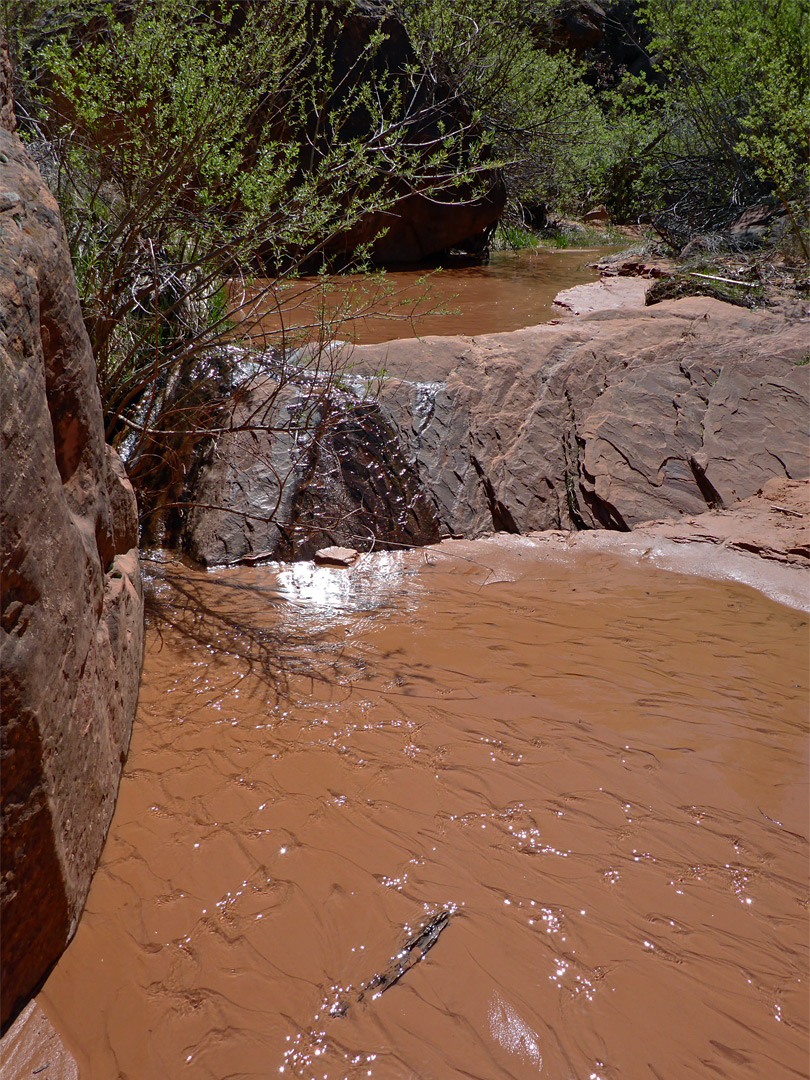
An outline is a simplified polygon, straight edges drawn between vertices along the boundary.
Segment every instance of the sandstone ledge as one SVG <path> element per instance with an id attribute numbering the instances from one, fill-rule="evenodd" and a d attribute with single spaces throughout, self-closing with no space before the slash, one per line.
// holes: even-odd
<path id="1" fill-rule="evenodd" d="M 468 338 L 432 338 L 356 348 L 354 369 L 368 373 L 384 367 L 390 375 L 380 398 L 418 467 L 421 480 L 436 501 L 442 525 L 453 535 L 478 536 L 494 529 L 521 533 L 550 528 L 604 528 L 626 530 L 651 519 L 676 518 L 730 505 L 757 492 L 772 477 L 799 479 L 810 475 L 810 367 L 807 363 L 810 311 L 805 305 L 750 311 L 698 296 L 641 309 L 612 309 L 510 333 Z"/>
<path id="2" fill-rule="evenodd" d="M 674 522 L 649 522 L 634 528 L 633 535 L 637 537 L 656 537 L 678 543 L 707 543 L 726 550 L 753 555 L 788 566 L 810 570 L 810 480 L 771 479 L 761 491 L 725 510 L 706 512 L 700 515 L 684 517 Z"/>
<path id="3" fill-rule="evenodd" d="M 810 479 L 799 481 L 773 479 L 754 495 L 726 509 L 681 518 L 676 521 L 654 521 L 641 524 L 628 533 L 598 532 L 565 533 L 553 531 L 531 535 L 545 550 L 619 553 L 638 561 L 646 561 L 660 568 L 703 577 L 736 581 L 756 589 L 772 599 L 810 613 Z"/>
<path id="4" fill-rule="evenodd" d="M 468 337 L 429 337 L 354 348 L 349 372 L 360 388 L 353 404 L 349 396 L 329 424 L 344 442 L 320 439 L 321 459 L 295 468 L 283 440 L 258 452 L 248 439 L 221 440 L 215 460 L 200 471 L 189 501 L 219 507 L 190 514 L 184 544 L 194 558 L 209 565 L 250 557 L 255 551 L 278 558 L 311 557 L 306 542 L 317 524 L 317 545 L 365 548 L 431 543 L 444 534 L 474 538 L 498 531 L 520 534 L 546 529 L 627 531 L 649 520 L 672 520 L 730 506 L 756 492 L 772 478 L 800 479 L 810 475 L 810 363 L 810 307 L 799 302 L 758 310 L 739 308 L 705 297 L 692 297 L 647 307 L 610 308 L 508 333 Z M 380 371 L 386 374 L 373 405 L 363 405 L 363 379 L 374 389 Z M 322 525 L 311 512 L 313 503 L 336 508 L 333 519 Z M 285 547 L 278 540 L 278 519 L 289 534 L 305 538 Z M 346 467 L 365 456 L 365 479 Z M 271 486 L 278 475 L 288 476 L 284 491 Z M 267 505 L 279 508 L 271 522 Z"/>

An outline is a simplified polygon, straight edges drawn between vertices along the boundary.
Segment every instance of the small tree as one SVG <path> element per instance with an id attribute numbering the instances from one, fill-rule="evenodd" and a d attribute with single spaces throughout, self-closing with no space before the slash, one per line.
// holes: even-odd
<path id="1" fill-rule="evenodd" d="M 122 450 L 145 513 L 178 500 L 190 446 L 227 425 L 228 404 L 261 372 L 272 377 L 278 387 L 303 376 L 283 321 L 269 333 L 262 317 L 280 278 L 318 264 L 368 215 L 388 213 L 405 191 L 438 193 L 465 183 L 474 192 L 486 166 L 465 122 L 441 117 L 440 139 L 424 139 L 424 127 L 434 105 L 413 69 L 394 71 L 374 62 L 386 42 L 385 22 L 374 18 L 361 50 L 342 71 L 336 68 L 334 44 L 356 9 L 348 0 L 119 0 L 116 4 L 63 0 L 44 6 L 33 1 L 11 9 L 10 26 L 23 85 L 19 98 L 28 106 L 21 125 L 55 190 L 66 222 L 88 332 L 95 354 L 109 440 Z M 309 384 L 320 401 L 329 385 L 322 368 Z M 245 376 L 244 348 L 262 346 Z"/>
<path id="2" fill-rule="evenodd" d="M 600 192 L 609 156 L 609 133 L 598 101 L 582 79 L 584 69 L 568 53 L 551 50 L 548 28 L 557 3 L 551 0 L 399 0 L 403 16 L 418 47 L 421 66 L 437 80 L 448 80 L 471 110 L 471 119 L 502 165 L 512 200 L 549 200 L 564 208 L 580 207 Z"/>
<path id="3" fill-rule="evenodd" d="M 769 193 L 775 193 L 786 209 L 805 257 L 809 259 L 807 225 L 810 194 L 810 3 L 800 0 L 639 0 L 640 14 L 653 32 L 652 48 L 656 65 L 666 78 L 663 89 L 645 101 L 642 111 L 664 129 L 651 164 L 658 172 L 657 193 L 667 209 L 675 239 L 683 239 L 693 231 L 721 226 L 744 206 Z"/>

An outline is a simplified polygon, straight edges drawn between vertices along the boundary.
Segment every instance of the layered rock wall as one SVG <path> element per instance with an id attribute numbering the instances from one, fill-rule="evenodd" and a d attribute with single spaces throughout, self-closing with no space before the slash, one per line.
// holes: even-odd
<path id="1" fill-rule="evenodd" d="M 0 348 L 2 415 L 2 745 L 2 1023 L 6 1024 L 63 950 L 76 928 L 112 815 L 135 710 L 142 653 L 143 604 L 137 552 L 137 513 L 134 495 L 117 455 L 106 446 L 93 357 L 82 319 L 68 249 L 56 204 L 16 136 L 0 129 Z"/>

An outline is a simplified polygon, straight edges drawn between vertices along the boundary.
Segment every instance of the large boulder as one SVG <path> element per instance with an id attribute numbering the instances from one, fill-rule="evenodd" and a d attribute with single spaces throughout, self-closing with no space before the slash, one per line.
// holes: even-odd
<path id="1" fill-rule="evenodd" d="M 138 528 L 135 498 L 119 459 L 105 443 L 93 357 L 83 323 L 66 240 L 56 204 L 18 139 L 3 129 L 0 133 L 0 342 L 2 417 L 2 636 L 0 640 L 2 679 L 2 878 L 0 888 L 2 927 L 2 1024 L 7 1024 L 62 952 L 76 928 L 111 819 L 134 716 L 142 653 L 143 606 L 137 547 Z"/>
<path id="2" fill-rule="evenodd" d="M 340 109 L 349 93 L 365 83 L 388 86 L 389 97 L 402 103 L 394 122 L 407 132 L 407 141 L 425 160 L 440 151 L 447 136 L 467 132 L 455 159 L 439 166 L 440 177 L 454 170 L 461 174 L 467 165 L 465 144 L 476 129 L 471 109 L 461 96 L 448 73 L 412 73 L 420 68 L 418 58 L 405 26 L 388 5 L 365 0 L 344 0 L 319 7 L 319 17 L 328 18 L 324 41 L 333 65 L 333 89 L 328 109 Z M 397 198 L 383 211 L 368 210 L 353 227 L 325 245 L 327 254 L 348 255 L 366 244 L 372 261 L 379 265 L 414 263 L 453 249 L 477 256 L 487 249 L 490 232 L 500 217 L 506 204 L 506 188 L 497 169 L 481 169 L 475 183 L 459 183 L 428 176 L 414 184 L 411 179 L 392 177 L 383 167 L 379 175 L 379 186 Z M 368 140 L 372 132 L 372 118 L 361 108 L 355 108 L 338 134 L 341 140 Z M 311 132 L 312 143 L 318 145 L 318 134 Z"/>
<path id="3" fill-rule="evenodd" d="M 604 40 L 607 18 L 605 7 L 594 0 L 565 0 L 553 12 L 551 19 L 552 37 L 550 42 L 552 49 L 565 49 L 574 53 L 579 58 Z"/>
<path id="4" fill-rule="evenodd" d="M 751 495 L 772 476 L 802 477 L 810 473 L 807 436 L 808 368 L 804 365 L 808 319 L 803 313 L 750 312 L 703 298 L 661 304 L 656 312 L 604 311 L 567 323 L 440 345 L 448 371 L 440 382 L 430 422 L 414 430 L 406 387 L 388 389 L 392 415 L 399 413 L 401 429 L 440 503 L 440 516 L 451 532 L 475 535 L 490 528 L 520 531 L 556 527 L 603 527 L 625 529 L 643 520 L 694 513 Z M 386 354 L 387 370 L 420 369 L 413 350 L 432 347 L 427 343 L 399 343 Z M 380 362 L 382 350 L 368 347 L 360 364 Z"/>
<path id="5" fill-rule="evenodd" d="M 603 87 L 615 86 L 627 73 L 638 76 L 643 74 L 648 80 L 657 81 L 651 58 L 651 31 L 639 16 L 638 0 L 562 0 L 550 12 L 546 12 L 536 25 L 536 32 L 544 45 L 552 51 L 566 50 L 573 53 L 585 66 L 585 80 L 592 85 Z"/>
<path id="6" fill-rule="evenodd" d="M 506 334 L 405 340 L 355 348 L 350 358 L 354 384 L 384 369 L 388 373 L 374 402 L 372 426 L 355 425 L 352 444 L 320 439 L 319 454 L 291 467 L 288 447 L 276 436 L 257 453 L 256 441 L 219 442 L 217 457 L 187 494 L 199 506 L 189 516 L 185 541 L 191 554 L 205 562 L 223 562 L 262 550 L 265 555 L 305 557 L 312 553 L 312 515 L 305 521 L 295 508 L 320 506 L 321 520 L 332 514 L 335 528 L 319 533 L 317 542 L 368 548 L 377 542 L 424 543 L 442 533 L 473 538 L 493 531 L 528 532 L 541 529 L 600 528 L 624 530 L 649 519 L 672 518 L 726 506 L 753 494 L 772 477 L 802 478 L 810 475 L 807 428 L 810 369 L 807 360 L 808 311 L 802 307 L 749 311 L 700 296 L 640 309 L 612 309 Z M 290 545 L 279 538 L 278 525 L 308 524 Z M 410 507 L 409 530 L 390 531 L 398 507 Z M 268 526 L 268 508 L 277 504 L 276 526 Z M 261 399 L 246 406 L 259 416 Z M 366 476 L 365 488 L 356 484 L 357 473 Z"/>
<path id="7" fill-rule="evenodd" d="M 424 339 L 357 348 L 352 358 L 355 372 L 379 367 L 407 377 L 385 385 L 380 405 L 398 429 L 437 505 L 440 521 L 451 533 L 474 537 L 492 529 L 521 532 L 558 527 L 627 529 L 642 521 L 696 513 L 753 495 L 771 477 L 801 478 L 810 475 L 808 334 L 810 315 L 806 307 L 750 311 L 701 297 L 663 303 L 651 309 L 602 311 L 560 323 L 476 338 Z"/>

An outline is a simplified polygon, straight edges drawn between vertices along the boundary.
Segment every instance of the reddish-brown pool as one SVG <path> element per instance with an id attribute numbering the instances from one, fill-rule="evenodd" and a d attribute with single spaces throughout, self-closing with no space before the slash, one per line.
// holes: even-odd
<path id="1" fill-rule="evenodd" d="M 512 538 L 400 555 L 367 555 L 353 568 L 244 568 L 205 573 L 168 563 L 152 564 L 153 603 L 139 715 L 111 834 L 77 935 L 39 999 L 77 1057 L 83 1080 L 226 1080 L 279 1077 L 447 1080 L 546 1077 L 562 1080 L 711 1077 L 779 1079 L 806 1077 L 808 1054 L 808 618 L 745 587 L 639 567 L 619 555 L 578 553 L 544 559 L 533 541 Z M 362 991 L 422 926 L 443 911 L 450 918 L 429 953 L 380 996 Z"/>
<path id="2" fill-rule="evenodd" d="M 287 281 L 276 287 L 269 281 L 254 282 L 246 289 L 233 283 L 232 300 L 246 304 L 238 317 L 250 325 L 253 337 L 267 345 L 295 344 L 302 340 L 338 338 L 366 345 L 405 337 L 503 332 L 541 323 L 562 313 L 552 305 L 556 294 L 563 288 L 598 279 L 598 273 L 591 265 L 604 250 L 546 250 L 494 253 L 487 264 L 444 267 L 441 271 L 410 270 L 390 271 L 377 277 L 343 275 L 328 279 L 309 278 Z"/>

